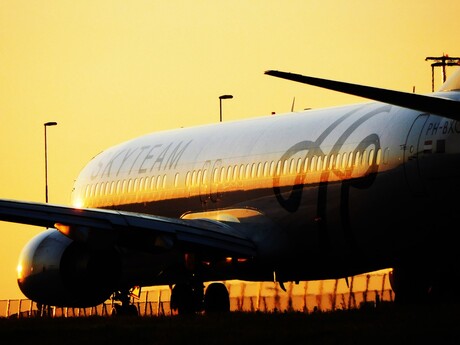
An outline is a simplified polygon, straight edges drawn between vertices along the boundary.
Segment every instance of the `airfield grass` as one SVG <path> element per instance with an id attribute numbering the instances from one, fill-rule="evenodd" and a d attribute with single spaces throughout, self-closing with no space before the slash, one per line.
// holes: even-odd
<path id="1" fill-rule="evenodd" d="M 232 345 L 249 344 L 257 345 L 270 344 L 284 345 L 293 344 L 392 344 L 416 344 L 421 343 L 448 344 L 460 344 L 460 319 L 458 305 L 399 306 L 390 303 L 374 308 L 368 308 L 309 313 L 293 312 L 254 313 L 232 312 L 227 314 L 180 316 L 142 317 L 109 317 L 39 318 L 0 318 L 0 344 L 58 344 L 63 345 L 80 344 L 207 344 Z"/>

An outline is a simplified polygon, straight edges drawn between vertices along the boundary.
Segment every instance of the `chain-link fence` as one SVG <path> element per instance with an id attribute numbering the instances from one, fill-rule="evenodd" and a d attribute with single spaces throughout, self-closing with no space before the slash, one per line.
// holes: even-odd
<path id="1" fill-rule="evenodd" d="M 309 312 L 366 307 L 374 307 L 383 302 L 392 302 L 394 298 L 388 279 L 388 272 L 383 271 L 379 273 L 355 276 L 349 280 L 341 279 L 334 280 L 292 283 L 281 284 L 270 282 L 249 282 L 237 281 L 225 282 L 230 294 L 230 307 L 231 311 L 262 312 L 278 312 L 295 311 Z M 39 310 L 34 302 L 26 299 L 17 299 L 15 300 L 0 300 L 0 317 L 21 317 L 42 316 L 65 317 L 106 316 L 111 315 L 113 304 L 109 301 L 97 306 L 89 308 L 72 308 L 46 307 Z M 140 316 L 159 316 L 175 314 L 170 308 L 171 289 L 167 286 L 162 286 L 143 291 L 137 299 L 133 297 L 132 301 L 136 306 Z"/>

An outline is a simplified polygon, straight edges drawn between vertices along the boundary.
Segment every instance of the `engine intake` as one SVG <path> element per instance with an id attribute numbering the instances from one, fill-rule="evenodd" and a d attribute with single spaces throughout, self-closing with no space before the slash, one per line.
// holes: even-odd
<path id="1" fill-rule="evenodd" d="M 116 288 L 121 276 L 121 257 L 114 248 L 95 251 L 85 244 L 75 242 L 53 229 L 48 229 L 31 240 L 22 251 L 19 258 L 18 271 L 18 285 L 22 292 L 30 299 L 45 305 L 75 307 L 87 307 L 97 305 L 107 300 Z"/>

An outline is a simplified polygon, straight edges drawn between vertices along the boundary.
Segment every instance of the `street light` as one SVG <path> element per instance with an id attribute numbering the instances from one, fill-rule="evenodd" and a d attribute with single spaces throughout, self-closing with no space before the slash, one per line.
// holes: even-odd
<path id="1" fill-rule="evenodd" d="M 48 122 L 44 123 L 44 128 L 45 148 L 45 199 L 47 204 L 48 202 L 48 179 L 47 174 L 48 176 L 47 165 L 47 127 L 50 126 L 56 126 L 57 124 L 57 122 Z"/>
<path id="2" fill-rule="evenodd" d="M 220 122 L 222 122 L 222 99 L 231 99 L 234 97 L 231 95 L 221 95 L 220 97 L 219 95 L 220 111 Z"/>

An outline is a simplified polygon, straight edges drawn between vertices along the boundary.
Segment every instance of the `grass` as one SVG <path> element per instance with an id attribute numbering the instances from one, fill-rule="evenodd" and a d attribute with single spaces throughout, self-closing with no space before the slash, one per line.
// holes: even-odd
<path id="1" fill-rule="evenodd" d="M 132 317 L 42 318 L 0 319 L 0 343 L 5 344 L 58 344 L 63 345 L 80 344 L 204 344 L 208 345 L 245 344 L 284 344 L 405 344 L 428 343 L 443 344 L 460 344 L 460 317 L 458 313 L 458 305 L 439 305 L 402 307 L 391 304 L 385 304 L 377 308 L 371 308 L 314 313 L 307 314 L 298 312 L 282 313 L 246 313 L 234 312 L 223 315 L 210 315 L 147 317 L 140 318 Z"/>

